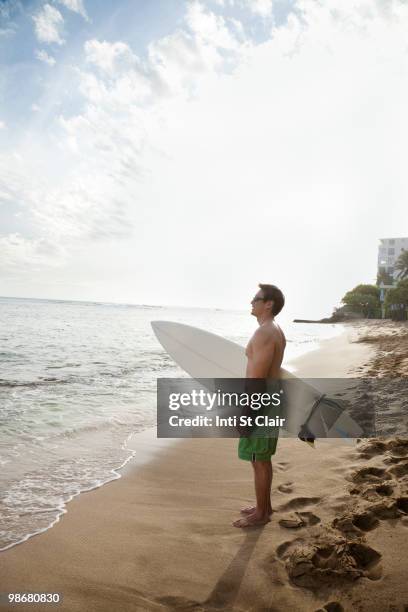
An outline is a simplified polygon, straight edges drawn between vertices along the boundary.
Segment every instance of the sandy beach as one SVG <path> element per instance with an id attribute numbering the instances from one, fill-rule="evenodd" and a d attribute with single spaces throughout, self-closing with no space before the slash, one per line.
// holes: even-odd
<path id="1" fill-rule="evenodd" d="M 75 498 L 67 506 L 67 511 L 53 528 L 0 554 L 1 592 L 61 593 L 63 601 L 56 608 L 67 612 L 176 610 L 191 611 L 231 610 L 260 612 L 373 611 L 405 612 L 408 608 L 407 558 L 408 546 L 408 440 L 394 436 L 381 439 L 352 441 L 319 440 L 314 449 L 297 439 L 280 439 L 273 462 L 272 519 L 265 527 L 245 531 L 231 527 L 241 508 L 253 500 L 252 466 L 237 459 L 237 440 L 223 439 L 182 440 L 170 443 L 156 440 L 151 433 L 141 435 L 142 459 L 127 465 L 120 479 Z M 408 376 L 408 324 L 369 321 L 347 324 L 344 334 L 323 342 L 320 348 L 292 362 L 298 377 L 341 377 L 362 375 L 390 377 Z M 3 604 L 0 609 L 47 610 L 53 605 L 23 604 L 10 608 Z M 396 397 L 403 410 L 403 397 Z"/>

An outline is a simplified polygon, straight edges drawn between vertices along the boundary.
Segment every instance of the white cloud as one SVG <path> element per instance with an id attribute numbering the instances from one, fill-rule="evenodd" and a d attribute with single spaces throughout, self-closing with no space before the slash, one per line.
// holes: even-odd
<path id="1" fill-rule="evenodd" d="M 5 129 L 6 125 L 5 122 L 0 120 L 0 129 Z"/>
<path id="2" fill-rule="evenodd" d="M 241 34 L 237 37 L 235 28 L 231 31 L 223 18 L 206 11 L 199 2 L 193 2 L 188 7 L 185 21 L 187 28 L 177 30 L 172 34 L 150 43 L 148 47 L 147 61 L 142 62 L 134 53 L 127 44 L 119 41 L 112 43 L 106 41 L 90 40 L 85 43 L 85 54 L 87 63 L 98 68 L 97 73 L 78 71 L 81 79 L 81 90 L 90 102 L 117 107 L 137 103 L 153 103 L 164 96 L 179 95 L 188 95 L 202 79 L 218 70 L 236 63 L 242 55 L 247 52 L 248 44 L 241 44 Z"/>
<path id="3" fill-rule="evenodd" d="M 24 10 L 20 0 L 3 0 L 0 3 L 0 22 L 2 27 L 0 27 L 0 36 L 5 38 L 13 36 L 17 30 L 17 25 L 15 21 L 13 21 L 19 14 L 24 12 Z"/>
<path id="4" fill-rule="evenodd" d="M 85 43 L 85 55 L 87 63 L 97 71 L 79 71 L 80 89 L 89 105 L 83 114 L 60 120 L 66 136 L 66 145 L 75 155 L 88 160 L 97 160 L 99 171 L 112 173 L 119 182 L 137 179 L 146 172 L 146 166 L 142 160 L 150 146 L 157 147 L 156 139 L 160 140 L 161 120 L 167 120 L 159 108 L 180 96 L 187 99 L 200 82 L 215 75 L 217 69 L 238 61 L 242 54 L 247 53 L 247 45 L 241 45 L 222 18 L 206 12 L 199 3 L 195 2 L 190 5 L 186 15 L 187 30 L 179 30 L 150 44 L 148 48 L 148 60 L 142 62 L 125 43 L 90 40 Z M 116 159 L 116 164 L 112 165 L 112 159 Z M 228 52 L 227 58 L 222 52 Z"/>
<path id="5" fill-rule="evenodd" d="M 17 236 L 5 236 L 0 242 L 0 258 L 5 268 L 9 264 L 23 274 L 29 275 L 31 267 L 62 265 L 67 263 L 83 245 L 102 241 L 123 239 L 131 231 L 124 210 L 129 198 L 113 176 L 107 171 L 105 176 L 96 175 L 90 163 L 85 169 L 66 157 L 66 164 L 61 158 L 61 152 L 49 142 L 41 143 L 28 134 L 27 139 L 22 146 L 22 154 L 0 155 L 0 201 L 6 201 L 15 205 L 16 209 L 24 212 L 21 222 L 28 235 L 22 229 Z M 47 258 L 54 260 L 48 265 Z"/>
<path id="6" fill-rule="evenodd" d="M 40 107 L 36 104 L 34 102 L 31 106 L 31 110 L 34 112 L 36 112 L 40 111 Z"/>
<path id="7" fill-rule="evenodd" d="M 56 62 L 55 58 L 51 56 L 44 50 L 36 50 L 35 54 L 37 59 L 38 59 L 43 62 L 49 64 L 47 65 L 53 66 L 57 63 Z"/>
<path id="8" fill-rule="evenodd" d="M 90 20 L 86 12 L 83 2 L 83 0 L 58 0 L 59 3 L 63 5 L 68 9 L 81 15 L 85 20 L 90 21 Z"/>
<path id="9" fill-rule="evenodd" d="M 85 42 L 85 49 L 86 61 L 94 65 L 104 73 L 110 76 L 118 75 L 118 73 L 130 69 L 137 64 L 137 58 L 133 53 L 128 45 L 122 42 L 111 43 L 104 41 L 100 42 L 95 39 Z"/>
<path id="10" fill-rule="evenodd" d="M 207 11 L 199 1 L 195 0 L 189 4 L 186 16 L 186 23 L 195 35 L 197 39 L 204 41 L 214 47 L 224 49 L 236 49 L 238 45 L 236 38 L 231 33 L 223 17 L 215 15 L 214 13 Z"/>
<path id="11" fill-rule="evenodd" d="M 253 13 L 263 18 L 267 18 L 272 16 L 273 6 L 273 0 L 241 0 L 242 5 Z"/>
<path id="12" fill-rule="evenodd" d="M 61 262 L 59 258 L 61 249 L 54 243 L 50 243 L 46 240 L 42 238 L 36 239 L 28 239 L 18 233 L 12 233 L 5 236 L 0 236 L 0 269 L 3 274 L 21 275 L 25 276 L 27 272 L 27 266 L 33 272 L 38 271 L 42 271 L 46 268 L 54 268 L 59 266 Z"/>
<path id="13" fill-rule="evenodd" d="M 242 34 L 244 34 L 244 28 L 242 22 L 234 18 L 229 18 L 229 20 L 236 30 L 238 32 Z"/>
<path id="14" fill-rule="evenodd" d="M 35 31 L 37 38 L 40 42 L 49 43 L 64 44 L 64 40 L 61 36 L 61 32 L 64 22 L 62 15 L 57 9 L 49 4 L 45 4 L 42 9 L 38 14 L 33 16 L 33 18 L 35 25 Z"/>
<path id="15" fill-rule="evenodd" d="M 200 2 L 194 1 L 188 5 L 185 20 L 187 29 L 179 29 L 174 33 L 149 44 L 147 72 L 156 91 L 161 91 L 167 95 L 188 95 L 194 92 L 201 83 L 208 77 L 226 69 L 232 69 L 247 53 L 250 46 L 249 41 L 242 41 L 241 33 L 237 36 L 236 30 L 231 30 L 224 18 L 204 9 Z"/>

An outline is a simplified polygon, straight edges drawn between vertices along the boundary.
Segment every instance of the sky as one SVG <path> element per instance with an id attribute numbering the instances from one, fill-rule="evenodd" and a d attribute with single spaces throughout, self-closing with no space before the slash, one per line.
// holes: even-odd
<path id="1" fill-rule="evenodd" d="M 305 319 L 329 315 L 347 291 L 359 283 L 375 283 L 379 238 L 408 236 L 406 150 L 408 139 L 408 2 L 401 0 L 107 0 L 0 0 L 0 295 L 7 296 L 246 309 L 260 282 L 277 284 L 286 295 L 286 314 Z"/>

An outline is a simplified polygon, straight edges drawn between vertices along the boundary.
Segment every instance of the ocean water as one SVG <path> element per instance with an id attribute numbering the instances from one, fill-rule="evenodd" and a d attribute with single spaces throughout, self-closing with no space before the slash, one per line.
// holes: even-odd
<path id="1" fill-rule="evenodd" d="M 184 375 L 157 343 L 149 323 L 154 319 L 178 321 L 206 329 L 244 345 L 257 326 L 250 312 L 59 301 L 0 298 L 0 550 L 4 550 L 52 525 L 65 510 L 65 503 L 79 493 L 99 486 L 120 476 L 120 470 L 136 453 L 131 444 L 132 435 L 155 425 L 156 378 Z M 287 337 L 286 362 L 303 353 L 317 348 L 320 340 L 336 335 L 343 330 L 340 325 L 294 324 L 280 317 L 279 321 Z"/>

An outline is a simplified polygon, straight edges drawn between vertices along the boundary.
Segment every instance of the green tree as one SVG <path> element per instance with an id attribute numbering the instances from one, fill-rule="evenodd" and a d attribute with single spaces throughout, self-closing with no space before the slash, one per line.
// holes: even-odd
<path id="1" fill-rule="evenodd" d="M 350 291 L 346 293 L 345 297 L 350 294 L 351 294 L 373 295 L 375 298 L 379 299 L 380 293 L 379 287 L 375 285 L 369 284 L 360 284 L 355 287 Z M 344 297 L 342 301 L 344 302 Z"/>
<path id="2" fill-rule="evenodd" d="M 388 307 L 395 304 L 403 304 L 408 307 L 408 279 L 405 279 L 398 282 L 396 287 L 388 290 L 386 293 L 385 301 L 385 305 Z"/>
<path id="3" fill-rule="evenodd" d="M 400 271 L 399 272 L 398 277 L 402 279 L 408 278 L 408 250 L 403 250 L 400 254 L 395 264 L 395 269 Z"/>
<path id="4" fill-rule="evenodd" d="M 385 271 L 384 269 L 380 269 L 380 270 L 377 275 L 377 279 L 376 282 L 377 286 L 380 286 L 382 282 L 385 285 L 392 285 L 393 283 L 393 276 Z"/>
<path id="5" fill-rule="evenodd" d="M 349 306 L 352 311 L 367 317 L 376 312 L 381 306 L 380 299 L 380 290 L 376 285 L 360 284 L 350 291 L 346 293 L 342 300 L 345 305 Z"/>

